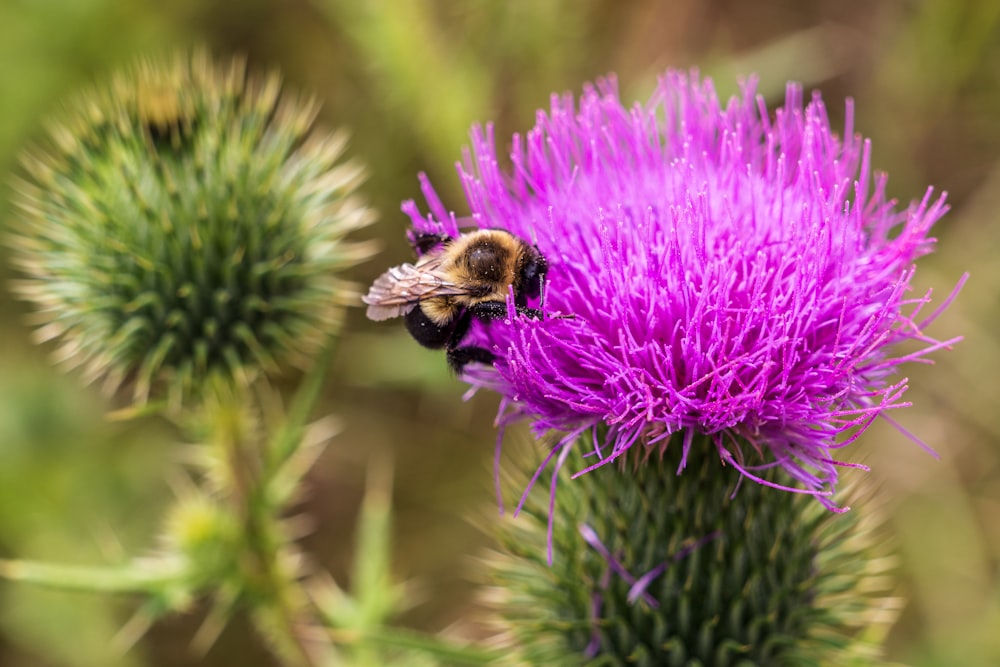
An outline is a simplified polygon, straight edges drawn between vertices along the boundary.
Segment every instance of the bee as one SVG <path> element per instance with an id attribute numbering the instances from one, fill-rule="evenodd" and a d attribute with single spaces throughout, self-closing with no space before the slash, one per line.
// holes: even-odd
<path id="1" fill-rule="evenodd" d="M 462 344 L 474 318 L 484 322 L 505 318 L 508 312 L 506 300 L 511 287 L 518 314 L 538 319 L 542 318 L 542 310 L 528 307 L 528 299 L 538 298 L 547 268 L 546 260 L 537 248 L 505 230 L 485 229 L 460 235 L 456 238 L 438 234 L 422 234 L 413 239 L 413 246 L 420 257 L 415 264 L 406 263 L 392 268 L 377 278 L 363 300 L 368 305 L 367 317 L 377 321 L 403 316 L 408 331 L 419 344 L 432 349 L 445 349 L 449 366 L 458 375 L 468 363 L 493 364 L 496 356 L 486 348 Z"/>

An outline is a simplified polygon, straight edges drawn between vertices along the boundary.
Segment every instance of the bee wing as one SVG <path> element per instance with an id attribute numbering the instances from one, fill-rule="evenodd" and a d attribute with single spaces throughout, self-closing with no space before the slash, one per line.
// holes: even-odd
<path id="1" fill-rule="evenodd" d="M 436 296 L 455 295 L 466 293 L 440 270 L 442 257 L 438 256 L 424 257 L 415 264 L 406 263 L 389 269 L 375 280 L 366 296 L 362 297 L 363 302 L 368 304 L 367 318 L 378 321 L 401 316 L 412 310 L 420 300 Z"/>

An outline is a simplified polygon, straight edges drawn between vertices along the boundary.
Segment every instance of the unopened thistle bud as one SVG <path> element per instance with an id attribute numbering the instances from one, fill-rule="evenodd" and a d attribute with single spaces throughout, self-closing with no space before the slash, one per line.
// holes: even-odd
<path id="1" fill-rule="evenodd" d="M 498 641 L 513 665 L 577 666 L 584 665 L 714 666 L 791 665 L 879 665 L 880 643 L 899 610 L 899 600 L 892 595 L 892 564 L 874 502 L 862 512 L 832 513 L 806 495 L 783 493 L 767 486 L 742 482 L 738 470 L 721 466 L 702 449 L 692 454 L 682 475 L 676 475 L 682 451 L 678 445 L 643 461 L 635 451 L 622 462 L 570 479 L 586 462 L 574 456 L 558 474 L 554 515 L 550 516 L 549 476 L 532 492 L 518 518 L 500 523 L 501 549 L 487 560 L 486 602 L 493 612 Z M 763 472 L 767 480 L 779 479 L 779 469 Z M 555 555 L 550 565 L 547 558 L 550 547 Z"/>
<path id="2" fill-rule="evenodd" d="M 284 94 L 278 76 L 249 76 L 241 60 L 215 66 L 203 52 L 162 62 L 140 61 L 75 100 L 48 133 L 48 141 L 26 153 L 15 199 L 20 213 L 11 237 L 14 259 L 24 276 L 15 288 L 36 309 L 37 339 L 57 341 L 57 358 L 82 369 L 88 382 L 100 379 L 109 391 L 128 384 L 138 402 L 163 389 L 175 401 L 199 390 L 209 379 L 244 382 L 263 372 L 275 372 L 287 363 L 304 366 L 327 334 L 337 326 L 350 289 L 336 274 L 368 253 L 364 247 L 345 241 L 345 234 L 371 220 L 371 214 L 352 193 L 363 176 L 357 164 L 339 162 L 346 138 L 315 130 L 316 102 Z"/>
<path id="3" fill-rule="evenodd" d="M 237 567 L 233 561 L 234 547 L 240 536 L 240 527 L 235 517 L 220 504 L 206 495 L 193 493 L 174 504 L 167 517 L 163 539 L 165 553 L 178 555 L 183 559 L 185 570 L 197 579 L 185 582 L 191 587 L 192 592 L 205 585 L 219 586 L 225 577 L 232 577 Z"/>

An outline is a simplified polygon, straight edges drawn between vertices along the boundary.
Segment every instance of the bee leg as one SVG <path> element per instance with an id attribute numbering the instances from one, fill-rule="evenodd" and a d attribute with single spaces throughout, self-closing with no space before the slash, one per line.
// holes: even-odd
<path id="1" fill-rule="evenodd" d="M 467 310 L 480 320 L 486 321 L 503 319 L 507 317 L 508 311 L 506 302 L 498 301 L 485 301 L 469 306 Z M 516 306 L 515 311 L 519 314 L 534 319 L 542 319 L 544 313 L 540 309 L 530 308 L 523 306 Z"/>
<path id="2" fill-rule="evenodd" d="M 486 301 L 469 306 L 455 322 L 447 348 L 447 357 L 449 365 L 456 374 L 460 374 L 467 364 L 474 362 L 493 365 L 497 357 L 488 349 L 477 346 L 459 346 L 462 340 L 468 332 L 473 317 L 483 321 L 492 321 L 506 318 L 508 314 L 507 303 L 502 301 Z M 543 315 L 542 310 L 519 306 L 515 309 L 518 314 L 535 319 L 541 319 Z"/>
<path id="3" fill-rule="evenodd" d="M 461 347 L 449 348 L 447 352 L 447 360 L 450 368 L 456 375 L 460 375 L 467 364 L 474 362 L 491 365 L 495 362 L 496 356 L 491 352 L 484 348 L 476 346 L 465 346 Z"/>
<path id="4" fill-rule="evenodd" d="M 518 314 L 529 318 L 538 320 L 543 319 L 544 314 L 542 310 L 534 308 L 530 308 L 522 306 L 516 308 L 516 311 Z"/>
<path id="5" fill-rule="evenodd" d="M 461 342 L 468 332 L 472 322 L 473 312 L 467 308 L 455 321 L 447 346 L 447 360 L 450 368 L 456 375 L 460 374 L 468 363 L 474 362 L 492 365 L 496 358 L 494 354 L 485 348 L 477 346 L 461 346 Z"/>

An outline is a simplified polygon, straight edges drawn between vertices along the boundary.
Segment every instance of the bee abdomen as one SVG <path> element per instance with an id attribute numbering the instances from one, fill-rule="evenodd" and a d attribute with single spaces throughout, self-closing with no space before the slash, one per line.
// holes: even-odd
<path id="1" fill-rule="evenodd" d="M 453 318 L 439 323 L 429 317 L 424 311 L 424 307 L 430 304 L 425 302 L 412 310 L 405 315 L 405 321 L 406 327 L 411 336 L 420 344 L 426 347 L 434 349 L 440 349 L 446 346 L 452 334 L 455 325 Z"/>

